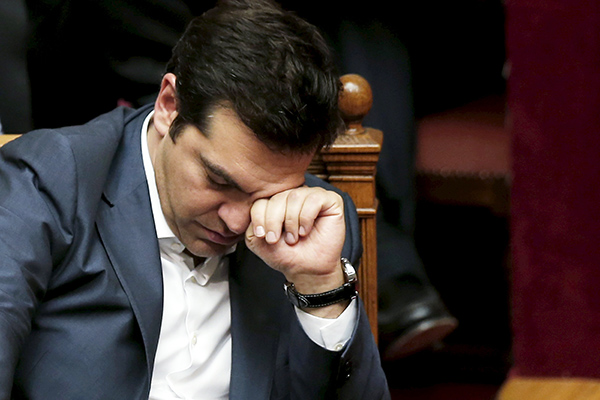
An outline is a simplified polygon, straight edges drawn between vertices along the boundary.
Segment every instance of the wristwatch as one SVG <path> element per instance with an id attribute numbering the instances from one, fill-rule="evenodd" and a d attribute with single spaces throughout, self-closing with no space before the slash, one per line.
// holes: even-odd
<path id="1" fill-rule="evenodd" d="M 292 304 L 299 308 L 315 308 L 328 306 L 346 300 L 354 299 L 357 295 L 356 287 L 357 279 L 357 275 L 355 270 L 347 258 L 341 258 L 342 267 L 346 282 L 341 286 L 335 289 L 326 292 L 315 294 L 302 294 L 297 292 L 293 283 L 289 282 L 285 282 L 284 287 L 285 293 Z"/>

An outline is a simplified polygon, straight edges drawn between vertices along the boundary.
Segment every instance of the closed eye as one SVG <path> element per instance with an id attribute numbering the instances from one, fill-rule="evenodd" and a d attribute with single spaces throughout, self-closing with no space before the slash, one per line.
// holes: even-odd
<path id="1" fill-rule="evenodd" d="M 212 185 L 221 189 L 226 188 L 233 188 L 241 192 L 245 192 L 237 182 L 225 171 L 220 167 L 212 163 L 201 155 L 200 158 L 204 166 L 206 173 L 207 178 Z"/>
<path id="2" fill-rule="evenodd" d="M 225 181 L 220 178 L 213 177 L 212 174 L 207 171 L 206 175 L 209 182 L 212 186 L 220 188 L 227 188 L 232 186 L 229 183 Z"/>

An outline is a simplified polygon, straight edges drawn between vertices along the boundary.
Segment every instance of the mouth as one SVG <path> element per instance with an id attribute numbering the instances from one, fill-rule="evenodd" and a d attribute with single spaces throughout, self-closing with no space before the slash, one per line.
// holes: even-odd
<path id="1" fill-rule="evenodd" d="M 208 236 L 207 238 L 208 240 L 217 244 L 226 246 L 230 246 L 240 241 L 243 235 L 231 234 L 222 234 L 205 227 L 204 228 Z"/>

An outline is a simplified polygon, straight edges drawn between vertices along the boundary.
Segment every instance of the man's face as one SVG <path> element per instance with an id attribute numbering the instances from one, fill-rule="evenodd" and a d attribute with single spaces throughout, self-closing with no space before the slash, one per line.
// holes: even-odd
<path id="1" fill-rule="evenodd" d="M 300 186 L 304 183 L 304 175 L 313 155 L 291 155 L 271 151 L 240 121 L 235 112 L 225 108 L 217 108 L 210 118 L 210 129 L 206 136 L 193 126 L 186 126 L 174 143 L 169 135 L 162 136 L 157 148 L 154 165 L 161 206 L 167 222 L 172 231 L 193 254 L 204 258 L 222 254 L 235 243 L 243 239 L 250 220 L 250 207 L 259 198 L 269 198 L 279 192 Z"/>

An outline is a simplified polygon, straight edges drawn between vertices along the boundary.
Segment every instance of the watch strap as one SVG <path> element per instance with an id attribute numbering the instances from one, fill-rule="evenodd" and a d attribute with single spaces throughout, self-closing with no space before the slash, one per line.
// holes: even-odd
<path id="1" fill-rule="evenodd" d="M 296 306 L 300 308 L 314 308 L 323 307 L 347 300 L 353 299 L 357 295 L 356 293 L 355 284 L 349 282 L 335 289 L 326 292 L 315 294 L 302 294 L 297 292 L 293 283 L 286 282 L 284 287 L 290 301 Z"/>
<path id="2" fill-rule="evenodd" d="M 288 298 L 292 304 L 300 308 L 315 308 L 328 306 L 346 300 L 351 300 L 357 296 L 356 286 L 357 280 L 356 271 L 346 258 L 341 258 L 342 267 L 346 282 L 344 285 L 326 292 L 314 294 L 302 294 L 297 292 L 293 283 L 287 281 L 284 285 L 284 289 Z"/>

